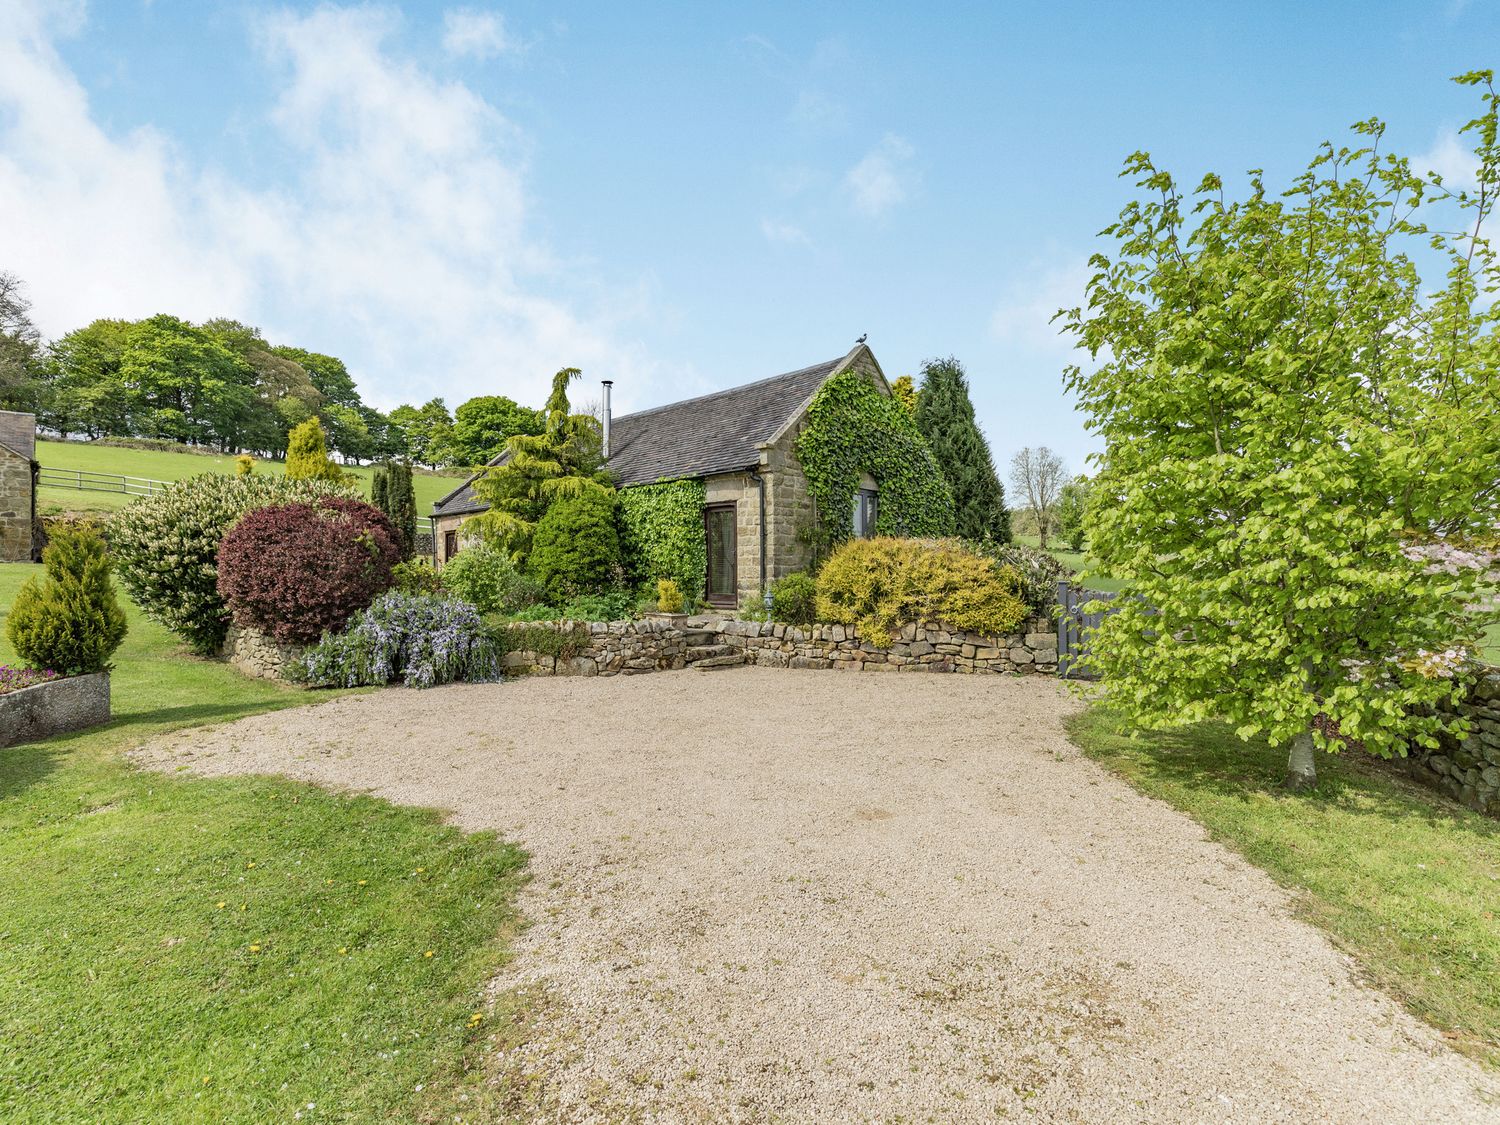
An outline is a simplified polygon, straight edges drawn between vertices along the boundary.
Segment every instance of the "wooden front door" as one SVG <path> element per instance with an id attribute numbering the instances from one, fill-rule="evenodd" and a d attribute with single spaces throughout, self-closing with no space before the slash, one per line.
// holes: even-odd
<path id="1" fill-rule="evenodd" d="M 710 504 L 705 509 L 705 529 L 707 548 L 705 599 L 712 605 L 729 608 L 737 607 L 737 554 L 736 503 Z"/>

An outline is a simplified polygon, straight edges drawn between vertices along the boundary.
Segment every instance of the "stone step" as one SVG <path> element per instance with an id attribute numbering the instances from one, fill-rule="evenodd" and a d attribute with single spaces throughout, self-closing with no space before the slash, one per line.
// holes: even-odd
<path id="1" fill-rule="evenodd" d="M 724 644 L 697 644 L 688 646 L 686 653 L 686 659 L 689 664 L 701 660 L 731 655 L 739 651 L 732 646 Z"/>
<path id="2" fill-rule="evenodd" d="M 741 652 L 736 652 L 731 655 L 716 656 L 690 663 L 688 666 L 699 670 L 711 670 L 745 664 L 745 654 Z"/>
<path id="3" fill-rule="evenodd" d="M 683 634 L 686 644 L 690 646 L 700 646 L 711 645 L 719 634 L 713 630 L 687 629 Z"/>

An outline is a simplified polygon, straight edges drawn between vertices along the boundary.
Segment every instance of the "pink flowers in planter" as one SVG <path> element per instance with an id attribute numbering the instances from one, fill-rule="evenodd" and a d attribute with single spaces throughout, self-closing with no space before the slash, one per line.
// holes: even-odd
<path id="1" fill-rule="evenodd" d="M 43 670 L 28 668 L 17 668 L 7 665 L 0 665 L 0 694 L 20 690 L 58 679 L 58 674 L 49 669 Z"/>

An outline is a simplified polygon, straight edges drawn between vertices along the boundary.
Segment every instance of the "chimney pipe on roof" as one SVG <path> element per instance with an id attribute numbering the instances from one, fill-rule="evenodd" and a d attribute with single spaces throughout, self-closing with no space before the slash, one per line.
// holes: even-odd
<path id="1" fill-rule="evenodd" d="M 602 451 L 606 462 L 611 455 L 611 398 L 612 380 L 603 380 L 603 413 L 602 424 L 603 436 Z"/>

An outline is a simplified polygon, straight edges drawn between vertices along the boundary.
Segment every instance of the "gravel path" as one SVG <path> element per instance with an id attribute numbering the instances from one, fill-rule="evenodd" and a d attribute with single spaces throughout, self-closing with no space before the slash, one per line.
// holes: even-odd
<path id="1" fill-rule="evenodd" d="M 534 921 L 500 987 L 542 983 L 555 1002 L 537 1038 L 500 1064 L 516 1075 L 542 1074 L 534 1120 L 789 1121 L 987 1121 L 1010 1116 L 1049 1121 L 1500 1121 L 1500 1085 L 1383 995 L 1357 982 L 1353 963 L 1290 912 L 1288 895 L 1167 806 L 1148 800 L 1080 756 L 1061 729 L 1075 702 L 1047 678 L 851 675 L 743 668 L 601 679 L 538 679 L 502 685 L 384 692 L 168 737 L 141 752 L 149 763 L 210 773 L 275 772 L 451 811 L 460 825 L 498 829 L 532 851 L 534 877 L 523 904 Z"/>

